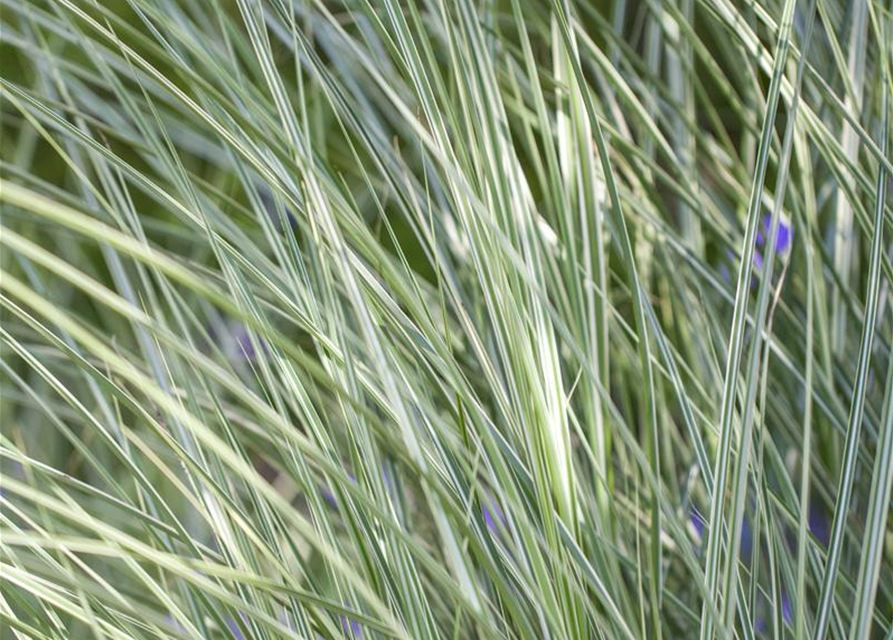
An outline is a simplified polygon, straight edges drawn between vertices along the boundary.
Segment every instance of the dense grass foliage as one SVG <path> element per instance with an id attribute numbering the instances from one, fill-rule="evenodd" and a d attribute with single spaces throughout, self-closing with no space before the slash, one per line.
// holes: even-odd
<path id="1" fill-rule="evenodd" d="M 2 120 L 0 203 L 0 422 L 0 637 L 13 639 L 596 640 L 893 639 L 893 152 L 893 13 L 883 0 L 0 0 Z"/>

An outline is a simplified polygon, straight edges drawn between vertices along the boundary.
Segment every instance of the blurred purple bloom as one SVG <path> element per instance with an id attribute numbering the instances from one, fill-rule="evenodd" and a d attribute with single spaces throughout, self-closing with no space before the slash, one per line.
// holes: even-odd
<path id="1" fill-rule="evenodd" d="M 237 321 L 228 321 L 223 327 L 221 335 L 212 328 L 210 336 L 222 350 L 230 362 L 235 363 L 254 362 L 258 355 L 257 344 L 262 353 L 267 353 L 267 347 L 263 340 L 252 333 L 246 325 Z"/>
<path id="2" fill-rule="evenodd" d="M 740 553 L 741 559 L 748 560 L 753 548 L 753 540 L 752 531 L 750 526 L 749 519 L 745 516 L 742 523 Z"/>
<path id="3" fill-rule="evenodd" d="M 758 271 L 762 271 L 764 260 L 763 252 L 766 248 L 767 239 L 771 232 L 772 216 L 768 213 L 764 215 L 762 222 L 762 230 L 757 232 L 756 243 L 756 247 L 753 256 L 753 266 Z M 775 253 L 780 254 L 784 254 L 790 249 L 792 242 L 793 231 L 790 225 L 782 219 L 779 219 L 778 226 L 778 231 L 775 246 Z M 752 278 L 751 283 L 751 290 L 756 286 L 756 278 Z"/>
<path id="4" fill-rule="evenodd" d="M 762 219 L 762 228 L 757 232 L 756 245 L 753 256 L 753 266 L 757 271 L 761 271 L 763 267 L 765 246 L 771 230 L 772 216 L 768 212 Z M 783 219 L 779 219 L 777 235 L 775 245 L 775 253 L 782 254 L 788 252 L 792 245 L 793 235 L 793 230 L 790 224 Z M 732 272 L 728 264 L 721 264 L 719 268 L 719 274 L 724 281 L 731 282 L 732 278 Z M 726 257 L 731 265 L 735 265 L 736 257 L 732 251 L 726 250 Z M 755 287 L 757 280 L 752 277 L 751 288 Z"/>
<path id="5" fill-rule="evenodd" d="M 704 531 L 706 523 L 705 519 L 699 511 L 693 507 L 692 507 L 690 515 L 690 521 L 695 530 L 699 540 L 703 538 Z"/>
<path id="6" fill-rule="evenodd" d="M 786 253 L 792 244 L 793 231 L 791 226 L 782 219 L 779 219 L 778 226 L 778 231 L 775 246 L 775 253 Z M 771 232 L 772 216 L 768 213 L 764 215 L 762 223 L 763 229 L 758 232 L 756 240 L 757 246 L 764 247 L 767 239 Z"/>
<path id="7" fill-rule="evenodd" d="M 381 474 L 387 492 L 394 496 L 398 496 L 398 486 L 387 464 L 384 464 L 381 468 Z"/>
<path id="8" fill-rule="evenodd" d="M 763 258 L 761 253 L 759 250 L 755 250 L 753 257 L 753 262 L 754 266 L 758 271 L 762 270 L 763 264 Z M 753 287 L 753 282 L 752 285 Z"/>
<path id="9" fill-rule="evenodd" d="M 482 506 L 482 513 L 486 527 L 494 534 L 498 535 L 500 532 L 500 527 L 505 528 L 508 524 L 504 513 L 499 505 L 494 501 L 488 500 Z"/>
<path id="10" fill-rule="evenodd" d="M 255 359 L 256 353 L 254 346 L 247 328 L 242 327 L 233 334 L 235 338 L 240 351 L 243 354 L 244 358 L 250 361 Z"/>
<path id="11" fill-rule="evenodd" d="M 324 486 L 320 486 L 320 493 L 324 500 L 333 508 L 337 508 L 337 501 L 333 493 L 328 487 L 323 485 Z"/>
<path id="12" fill-rule="evenodd" d="M 342 629 L 346 637 L 358 640 L 363 637 L 363 632 L 362 625 L 354 619 L 350 618 L 346 615 L 341 615 L 340 618 Z M 352 608 L 350 601 L 346 601 L 345 605 L 348 609 Z"/>
<path id="13" fill-rule="evenodd" d="M 753 548 L 753 537 L 748 517 L 744 516 L 742 524 L 740 550 L 739 556 L 742 561 L 748 561 Z M 706 520 L 700 512 L 692 506 L 690 514 L 690 521 L 696 533 L 699 540 L 703 541 L 706 525 Z"/>
<path id="14" fill-rule="evenodd" d="M 482 509 L 484 520 L 487 527 L 489 529 L 494 533 L 498 533 L 498 526 L 495 521 L 488 507 L 484 506 Z"/>
<path id="15" fill-rule="evenodd" d="M 781 602 L 782 616 L 784 623 L 791 625 L 793 620 L 792 606 L 785 590 L 783 588 L 781 595 Z M 758 634 L 763 634 L 766 630 L 767 626 L 765 617 L 761 615 L 755 620 L 754 631 Z M 771 599 L 768 604 L 772 605 Z"/>
<path id="16" fill-rule="evenodd" d="M 811 504 L 809 509 L 808 522 L 809 530 L 823 546 L 827 547 L 830 539 L 830 522 L 827 512 L 820 505 Z"/>
<path id="17" fill-rule="evenodd" d="M 724 264 L 720 266 L 719 272 L 722 279 L 728 283 L 731 279 L 731 274 L 728 265 Z"/>
<path id="18" fill-rule="evenodd" d="M 762 634 L 766 629 L 765 617 L 761 616 L 756 619 L 754 626 L 754 631 L 758 634 Z"/>
<path id="19" fill-rule="evenodd" d="M 271 192 L 264 187 L 259 190 L 260 197 L 270 219 L 277 231 L 282 231 L 281 216 L 275 200 Z M 289 225 L 294 226 L 297 224 L 297 220 L 289 208 L 283 205 L 285 218 Z"/>
<path id="20" fill-rule="evenodd" d="M 783 619 L 787 624 L 791 624 L 793 619 L 791 603 L 786 592 L 787 591 L 782 590 L 782 615 Z"/>
<path id="21" fill-rule="evenodd" d="M 355 620 L 349 619 L 345 616 L 341 616 L 341 620 L 342 628 L 346 636 L 348 637 L 357 639 L 362 638 L 363 633 L 361 624 Z"/>
<path id="22" fill-rule="evenodd" d="M 720 277 L 726 282 L 731 283 L 733 274 L 732 268 L 734 268 L 734 273 L 737 274 L 737 259 L 735 255 L 732 251 L 727 251 L 726 254 L 729 264 L 724 263 L 720 265 L 719 270 Z M 763 257 L 759 249 L 756 249 L 753 258 L 753 264 L 757 271 L 762 270 L 763 261 Z M 750 285 L 752 290 L 756 286 L 757 278 L 752 275 Z"/>
<path id="23" fill-rule="evenodd" d="M 319 487 L 320 493 L 325 501 L 333 508 L 337 508 L 338 505 L 337 500 L 334 494 L 329 487 L 323 485 Z M 356 483 L 356 477 L 350 473 L 346 473 L 351 482 Z"/>
<path id="24" fill-rule="evenodd" d="M 261 340 L 252 336 L 248 328 L 245 325 L 239 324 L 233 328 L 232 334 L 238 348 L 238 352 L 241 358 L 247 361 L 254 361 L 257 356 L 257 351 L 255 347 L 255 340 Z M 264 343 L 260 342 L 261 348 L 265 350 Z"/>
<path id="25" fill-rule="evenodd" d="M 238 624 L 234 619 L 231 618 L 227 620 L 227 625 L 233 637 L 237 640 L 246 640 L 245 636 L 242 632 Z"/>
<path id="26" fill-rule="evenodd" d="M 174 619 L 169 613 L 165 617 L 165 621 L 167 625 L 175 629 L 177 632 L 182 633 L 186 632 L 186 628 L 179 621 Z"/>
<path id="27" fill-rule="evenodd" d="M 729 264 L 721 264 L 719 272 L 721 277 L 727 282 L 731 282 L 732 277 L 730 267 L 729 265 L 734 266 L 736 262 L 736 258 L 734 253 L 730 250 L 726 249 L 725 256 Z"/>
<path id="28" fill-rule="evenodd" d="M 792 244 L 793 232 L 792 227 L 783 221 L 780 220 L 778 234 L 776 241 L 776 252 L 783 253 L 788 251 Z"/>

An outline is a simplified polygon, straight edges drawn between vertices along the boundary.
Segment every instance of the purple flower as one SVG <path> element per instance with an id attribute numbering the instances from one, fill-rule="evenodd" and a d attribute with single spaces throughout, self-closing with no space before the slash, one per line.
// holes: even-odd
<path id="1" fill-rule="evenodd" d="M 337 501 L 334 495 L 330 489 L 326 486 L 320 486 L 320 493 L 324 500 L 333 508 L 337 508 Z"/>
<path id="2" fill-rule="evenodd" d="M 263 340 L 252 334 L 249 328 L 243 323 L 236 321 L 229 321 L 223 326 L 222 335 L 212 329 L 210 333 L 211 337 L 222 349 L 228 360 L 233 363 L 242 363 L 255 361 L 258 355 L 257 345 L 261 353 L 267 354 L 267 347 Z"/>
<path id="3" fill-rule="evenodd" d="M 325 501 L 333 508 L 337 508 L 338 504 L 335 496 L 331 489 L 324 485 L 319 487 L 320 493 Z M 353 474 L 347 473 L 348 478 L 354 483 L 356 483 L 356 478 Z"/>
<path id="4" fill-rule="evenodd" d="M 753 262 L 754 266 L 758 271 L 762 270 L 763 264 L 763 258 L 761 253 L 759 250 L 755 250 L 753 257 Z M 752 285 L 753 287 L 753 282 Z"/>
<path id="5" fill-rule="evenodd" d="M 361 624 L 347 615 L 341 615 L 340 620 L 343 632 L 346 637 L 358 640 L 363 637 L 363 630 Z M 345 606 L 349 611 L 352 607 L 350 601 L 346 601 Z"/>
<path id="6" fill-rule="evenodd" d="M 754 627 L 754 631 L 758 634 L 762 634 L 766 629 L 766 624 L 765 619 L 762 615 L 756 619 Z"/>
<path id="7" fill-rule="evenodd" d="M 779 219 L 778 225 L 778 229 L 775 246 L 775 252 L 781 254 L 787 252 L 792 243 L 793 231 L 791 226 L 782 219 Z M 758 232 L 756 240 L 757 246 L 764 247 L 767 239 L 771 232 L 772 216 L 768 213 L 764 215 L 762 222 L 763 230 Z M 760 265 L 755 265 L 758 269 L 763 261 L 761 260 Z"/>
<path id="8" fill-rule="evenodd" d="M 185 633 L 186 629 L 180 621 L 174 619 L 172 615 L 168 614 L 165 617 L 165 621 L 168 626 L 174 629 L 179 633 Z"/>
<path id="9" fill-rule="evenodd" d="M 489 529 L 494 533 L 498 533 L 498 526 L 493 518 L 491 512 L 487 506 L 483 506 L 482 511 L 485 523 L 488 529 Z"/>
<path id="10" fill-rule="evenodd" d="M 766 247 L 767 239 L 771 232 L 772 218 L 771 214 L 766 213 L 762 220 L 762 230 L 758 231 L 756 239 L 756 247 L 753 256 L 753 266 L 758 272 L 762 271 L 764 260 L 763 251 Z M 793 231 L 790 225 L 782 219 L 779 219 L 775 247 L 775 254 L 784 254 L 790 249 L 792 242 Z M 756 278 L 752 278 L 751 283 L 751 290 L 756 286 Z"/>
<path id="11" fill-rule="evenodd" d="M 734 268 L 734 273 L 737 273 L 737 266 L 735 266 L 737 261 L 735 254 L 731 251 L 726 251 L 726 257 L 729 264 L 722 263 L 719 268 L 719 275 L 726 283 L 731 283 L 733 273 L 732 268 Z M 763 263 L 763 257 L 759 249 L 756 249 L 753 258 L 753 264 L 757 271 L 761 271 Z M 756 277 L 752 276 L 750 285 L 752 290 L 755 288 L 757 281 Z M 760 237 L 758 234 L 758 243 Z"/>
<path id="12" fill-rule="evenodd" d="M 782 590 L 782 615 L 783 619 L 787 624 L 791 624 L 793 619 L 791 603 L 786 592 L 787 591 Z"/>
<path id="13" fill-rule="evenodd" d="M 722 264 L 720 268 L 719 272 L 722 279 L 728 283 L 731 279 L 731 274 L 728 265 Z"/>
<path id="14" fill-rule="evenodd" d="M 811 504 L 809 509 L 808 522 L 809 530 L 822 545 L 826 547 L 830 540 L 830 523 L 827 512 L 820 505 Z"/>
<path id="15" fill-rule="evenodd" d="M 735 254 L 730 250 L 726 249 L 725 256 L 729 264 L 721 263 L 719 271 L 720 275 L 724 281 L 731 282 L 732 277 L 732 273 L 729 265 L 735 266 L 736 260 Z"/>
<path id="16" fill-rule="evenodd" d="M 246 640 L 246 638 L 238 624 L 233 618 L 227 619 L 227 626 L 231 633 L 232 637 L 236 640 Z"/>
<path id="17" fill-rule="evenodd" d="M 253 361 L 256 357 L 256 351 L 250 334 L 248 330 L 244 325 L 240 325 L 234 330 L 233 335 L 236 341 L 239 351 L 247 361 Z"/>
<path id="18" fill-rule="evenodd" d="M 699 540 L 703 538 L 704 530 L 706 525 L 706 521 L 700 512 L 692 506 L 690 517 L 690 521 L 696 533 Z"/>
<path id="19" fill-rule="evenodd" d="M 740 548 L 740 557 L 743 562 L 748 560 L 753 548 L 753 537 L 748 517 L 744 516 L 742 524 Z M 690 515 L 690 521 L 694 529 L 699 540 L 703 540 L 706 524 L 706 520 L 696 508 L 692 507 Z"/>
<path id="20" fill-rule="evenodd" d="M 507 520 L 504 513 L 499 505 L 494 501 L 488 500 L 482 506 L 482 513 L 485 524 L 488 530 L 493 534 L 499 535 L 500 531 L 500 526 L 504 529 L 507 525 Z"/>
<path id="21" fill-rule="evenodd" d="M 741 558 L 748 560 L 753 548 L 753 540 L 752 531 L 750 526 L 749 519 L 745 516 L 742 523 L 740 553 Z"/>
<path id="22" fill-rule="evenodd" d="M 345 616 L 341 616 L 342 629 L 347 637 L 357 639 L 362 638 L 363 633 L 361 624 L 355 620 L 349 619 Z"/>
<path id="23" fill-rule="evenodd" d="M 277 231 L 282 231 L 282 219 L 272 192 L 265 188 L 261 188 L 259 191 L 261 201 L 271 221 Z M 289 208 L 283 205 L 283 210 L 286 220 L 291 227 L 297 225 L 297 220 Z"/>
<path id="24" fill-rule="evenodd" d="M 791 603 L 787 595 L 786 591 L 782 588 L 781 597 L 781 602 L 782 616 L 783 620 L 786 624 L 791 625 L 793 620 L 793 616 Z M 765 632 L 767 627 L 766 619 L 762 614 L 756 618 L 754 629 L 757 634 L 761 634 Z M 768 604 L 774 606 L 772 601 L 770 600 Z"/>
<path id="25" fill-rule="evenodd" d="M 753 256 L 753 266 L 758 272 L 762 270 L 764 261 L 764 254 L 768 238 L 771 231 L 772 215 L 768 213 L 763 216 L 761 228 L 757 233 L 756 240 L 756 245 Z M 792 245 L 793 235 L 793 230 L 789 223 L 783 219 L 779 219 L 774 253 L 783 254 L 789 251 Z M 719 268 L 720 277 L 727 282 L 732 282 L 732 273 L 728 264 L 722 263 Z M 726 258 L 731 265 L 735 265 L 736 257 L 732 251 L 726 250 Z M 755 287 L 757 280 L 752 277 L 751 288 Z"/>

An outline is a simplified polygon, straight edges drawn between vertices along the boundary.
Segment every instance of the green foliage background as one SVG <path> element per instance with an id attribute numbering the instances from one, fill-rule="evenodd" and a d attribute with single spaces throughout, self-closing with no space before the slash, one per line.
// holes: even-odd
<path id="1" fill-rule="evenodd" d="M 889 517 L 893 479 L 893 220 L 891 134 L 891 3 L 879 0 L 0 0 L 0 150 L 0 422 L 0 634 L 3 638 L 398 639 L 404 640 L 893 639 L 893 529 Z"/>

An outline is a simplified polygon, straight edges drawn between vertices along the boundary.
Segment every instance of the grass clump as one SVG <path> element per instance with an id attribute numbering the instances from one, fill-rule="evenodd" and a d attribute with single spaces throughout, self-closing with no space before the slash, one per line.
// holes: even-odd
<path id="1" fill-rule="evenodd" d="M 0 618 L 3 638 L 432 640 L 887 639 L 893 637 L 893 437 L 891 115 L 893 18 L 889 2 L 825 0 L 550 0 L 0 0 L 2 120 L 0 191 L 0 422 Z"/>

